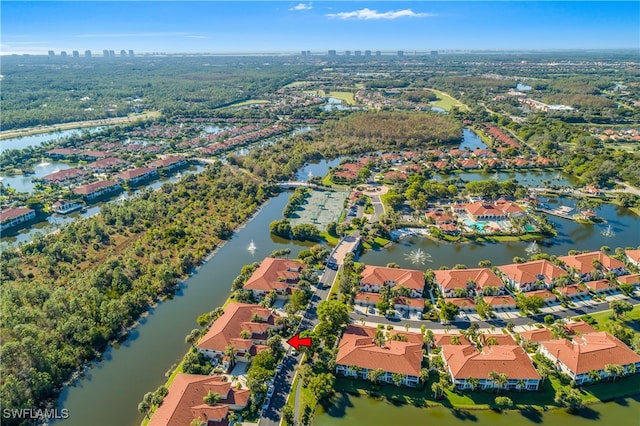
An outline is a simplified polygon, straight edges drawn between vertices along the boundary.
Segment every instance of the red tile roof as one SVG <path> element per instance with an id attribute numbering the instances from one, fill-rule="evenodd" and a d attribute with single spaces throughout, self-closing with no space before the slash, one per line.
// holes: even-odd
<path id="1" fill-rule="evenodd" d="M 477 268 L 475 269 L 461 269 L 439 270 L 434 271 L 436 281 L 444 290 L 452 290 L 458 288 L 467 288 L 469 280 L 474 282 L 478 288 L 483 289 L 487 287 L 495 287 L 499 288 L 504 286 L 503 282 L 488 268 Z"/>
<path id="2" fill-rule="evenodd" d="M 354 365 L 363 368 L 371 370 L 380 368 L 387 372 L 404 374 L 419 377 L 423 355 L 422 350 L 422 336 L 416 333 L 396 332 L 408 336 L 408 342 L 388 340 L 383 348 L 378 346 L 374 343 L 376 329 L 371 327 L 349 325 L 340 341 L 336 361 L 338 365 L 350 366 Z M 414 340 L 418 338 L 410 335 L 417 335 L 420 339 L 420 343 L 413 343 L 409 340 Z"/>
<path id="3" fill-rule="evenodd" d="M 553 264 L 547 260 L 542 260 L 498 266 L 498 269 L 507 276 L 519 283 L 528 283 L 535 282 L 538 278 L 539 275 L 544 277 L 545 282 L 549 283 L 554 279 L 567 274 L 563 269 Z"/>
<path id="4" fill-rule="evenodd" d="M 576 268 L 580 274 L 585 274 L 594 271 L 593 261 L 596 260 L 600 261 L 603 266 L 608 270 L 621 268 L 625 267 L 624 263 L 605 254 L 599 251 L 568 256 L 561 256 L 557 258 L 569 267 Z"/>
<path id="5" fill-rule="evenodd" d="M 267 257 L 262 262 L 258 269 L 251 276 L 244 285 L 244 289 L 255 290 L 259 290 L 267 292 L 274 290 L 285 291 L 292 284 L 297 282 L 300 272 L 305 265 L 297 261 Z"/>
<path id="6" fill-rule="evenodd" d="M 133 179 L 142 176 L 146 174 L 155 172 L 155 169 L 146 167 L 139 167 L 141 168 L 137 168 L 124 171 L 118 174 L 117 177 L 126 180 Z"/>
<path id="7" fill-rule="evenodd" d="M 125 161 L 119 158 L 115 157 L 107 157 L 109 158 L 104 158 L 85 165 L 89 168 L 97 169 L 107 167 L 111 167 L 116 166 L 120 164 L 124 164 L 126 162 Z"/>
<path id="8" fill-rule="evenodd" d="M 625 253 L 629 259 L 630 259 L 637 263 L 640 262 L 640 250 L 625 250 Z"/>
<path id="9" fill-rule="evenodd" d="M 631 275 L 626 275 L 617 277 L 618 282 L 621 284 L 629 284 L 634 285 L 640 283 L 640 274 L 629 274 Z"/>
<path id="10" fill-rule="evenodd" d="M 600 279 L 602 280 L 591 281 L 585 282 L 584 285 L 588 287 L 590 290 L 595 291 L 599 291 L 604 290 L 615 287 L 616 284 L 606 279 Z"/>
<path id="11" fill-rule="evenodd" d="M 379 302 L 380 300 L 380 295 L 379 293 L 367 292 L 357 292 L 355 296 L 355 301 L 360 301 L 365 302 L 369 301 L 369 303 L 373 303 L 374 304 Z"/>
<path id="12" fill-rule="evenodd" d="M 211 350 L 224 353 L 226 346 L 233 345 L 236 349 L 248 351 L 255 345 L 251 338 L 245 339 L 240 337 L 241 332 L 245 330 L 251 332 L 253 336 L 262 338 L 259 340 L 266 340 L 265 334 L 267 329 L 275 326 L 275 315 L 269 310 L 258 305 L 235 303 L 231 303 L 224 308 L 224 313 L 216 320 L 208 331 L 198 344 L 196 348 Z M 252 318 L 256 313 L 264 322 L 253 322 Z"/>
<path id="13" fill-rule="evenodd" d="M 171 156 L 156 160 L 150 163 L 149 164 L 148 166 L 153 168 L 168 167 L 175 164 L 185 161 L 186 160 L 182 157 L 178 156 Z"/>
<path id="14" fill-rule="evenodd" d="M 494 307 L 498 307 L 506 305 L 515 305 L 516 303 L 515 299 L 511 296 L 507 295 L 508 296 L 487 296 L 483 297 L 484 301 L 488 303 L 490 305 Z"/>
<path id="15" fill-rule="evenodd" d="M 396 286 L 401 286 L 421 292 L 424 290 L 424 273 L 418 270 L 414 270 L 397 268 L 391 268 L 369 265 L 367 265 L 361 274 L 361 283 L 375 284 L 381 286 L 388 281 L 392 281 L 396 283 Z"/>
<path id="16" fill-rule="evenodd" d="M 562 287 L 558 287 L 557 290 L 558 291 L 563 295 L 568 296 L 573 296 L 578 294 L 587 293 L 587 290 L 579 284 L 572 284 L 574 285 L 569 285 Z"/>
<path id="17" fill-rule="evenodd" d="M 148 424 L 152 426 L 188 426 L 197 417 L 205 422 L 225 419 L 231 407 L 237 408 L 247 406 L 250 394 L 249 390 L 239 390 L 231 387 L 231 382 L 223 382 L 221 376 L 209 376 L 185 374 L 178 374 L 170 386 L 162 404 L 155 411 Z M 203 399 L 210 391 L 221 395 L 223 399 L 213 406 L 204 403 Z"/>
<path id="18" fill-rule="evenodd" d="M 57 181 L 59 182 L 85 175 L 87 173 L 85 170 L 77 168 L 69 168 L 43 176 L 42 179 L 50 181 Z"/>
<path id="19" fill-rule="evenodd" d="M 544 300 L 553 300 L 557 299 L 557 297 L 554 293 L 547 289 L 539 289 L 541 290 L 536 290 L 528 292 L 524 294 L 529 297 L 538 296 L 542 298 Z"/>
<path id="20" fill-rule="evenodd" d="M 434 333 L 434 341 L 433 345 L 439 347 L 445 345 L 452 345 L 452 338 L 457 335 L 460 345 L 470 345 L 469 340 L 464 336 L 460 334 L 442 334 Z"/>
<path id="21" fill-rule="evenodd" d="M 489 338 L 490 339 L 494 339 L 497 345 L 516 345 L 515 340 L 510 335 L 502 334 L 482 334 L 480 337 L 483 346 L 488 346 L 487 342 Z"/>
<path id="22" fill-rule="evenodd" d="M 30 213 L 35 210 L 28 208 L 10 208 L 0 212 L 0 224 L 5 222 L 25 215 Z"/>
<path id="23" fill-rule="evenodd" d="M 548 328 L 541 328 L 539 329 L 535 329 L 524 331 L 519 333 L 522 339 L 529 340 L 535 342 L 547 341 L 552 339 L 551 332 Z"/>
<path id="24" fill-rule="evenodd" d="M 73 190 L 74 193 L 82 195 L 87 195 L 100 190 L 118 185 L 118 183 L 114 181 L 110 181 L 98 181 L 88 184 L 76 187 Z"/>
<path id="25" fill-rule="evenodd" d="M 618 364 L 624 366 L 633 363 L 640 363 L 640 356 L 634 352 L 621 341 L 605 332 L 595 332 L 586 334 L 571 341 L 565 339 L 543 342 L 541 344 L 550 354 L 558 359 L 571 371 L 576 374 L 583 374 L 593 370 L 602 370 L 608 364 Z"/>
<path id="26" fill-rule="evenodd" d="M 516 345 L 501 345 L 485 346 L 481 353 L 472 345 L 444 345 L 442 351 L 443 357 L 455 379 L 465 379 L 470 378 L 487 379 L 491 372 L 504 373 L 512 380 L 541 379 L 530 359 L 521 347 Z"/>

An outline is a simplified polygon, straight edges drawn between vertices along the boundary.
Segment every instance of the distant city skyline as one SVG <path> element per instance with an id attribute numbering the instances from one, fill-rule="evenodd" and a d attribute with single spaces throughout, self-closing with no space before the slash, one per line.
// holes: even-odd
<path id="1" fill-rule="evenodd" d="M 33 54 L 46 55 L 49 51 L 84 52 L 90 49 L 95 55 L 106 50 L 133 50 L 137 54 L 157 52 L 170 53 L 300 53 L 307 50 L 315 54 L 327 54 L 328 50 L 336 50 L 340 55 L 347 51 L 381 51 L 390 53 L 403 50 L 410 55 L 414 50 L 427 54 L 433 50 L 505 50 L 640 49 L 640 4 L 634 1 L 622 2 L 495 2 L 473 1 L 427 2 L 419 1 L 397 2 L 367 2 L 333 1 L 312 2 L 284 1 L 233 2 L 213 1 L 180 2 L 170 1 L 123 2 L 3 1 L 1 5 L 0 54 Z"/>

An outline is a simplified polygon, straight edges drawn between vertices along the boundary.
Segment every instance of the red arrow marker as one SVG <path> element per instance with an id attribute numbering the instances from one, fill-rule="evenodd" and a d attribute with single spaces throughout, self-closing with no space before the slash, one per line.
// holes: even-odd
<path id="1" fill-rule="evenodd" d="M 287 343 L 293 347 L 297 350 L 301 347 L 310 347 L 312 344 L 312 338 L 308 337 L 302 338 L 299 337 L 298 333 L 291 338 L 287 340 Z"/>

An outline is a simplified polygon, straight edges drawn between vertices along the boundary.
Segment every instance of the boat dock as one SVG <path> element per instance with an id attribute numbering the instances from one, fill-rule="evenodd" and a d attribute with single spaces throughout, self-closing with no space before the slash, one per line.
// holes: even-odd
<path id="1" fill-rule="evenodd" d="M 564 218 L 570 220 L 575 220 L 570 213 L 575 209 L 568 206 L 560 206 L 560 207 L 553 209 L 539 208 L 535 210 L 552 215 L 558 217 Z"/>

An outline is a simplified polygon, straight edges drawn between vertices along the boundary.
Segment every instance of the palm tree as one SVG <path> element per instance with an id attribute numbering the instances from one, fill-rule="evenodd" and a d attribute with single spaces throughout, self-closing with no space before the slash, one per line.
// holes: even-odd
<path id="1" fill-rule="evenodd" d="M 224 355 L 229 358 L 230 362 L 231 367 L 235 366 L 236 358 L 236 348 L 232 345 L 227 345 L 229 346 L 225 347 Z"/>
<path id="2" fill-rule="evenodd" d="M 519 379 L 517 382 L 517 387 L 519 391 L 520 391 L 526 387 L 526 384 L 524 380 L 523 379 Z"/>
<path id="3" fill-rule="evenodd" d="M 491 346 L 498 345 L 498 341 L 496 337 L 489 337 L 488 339 L 487 337 L 486 344 L 487 346 Z"/>
<path id="4" fill-rule="evenodd" d="M 636 373 L 636 365 L 634 364 L 629 364 L 627 367 L 626 372 L 628 375 L 632 375 Z"/>
<path id="5" fill-rule="evenodd" d="M 467 384 L 470 386 L 472 391 L 474 391 L 479 385 L 480 382 L 479 379 L 473 377 L 469 377 L 467 380 Z"/>
<path id="6" fill-rule="evenodd" d="M 624 373 L 624 369 L 621 365 L 617 364 L 606 364 L 604 370 L 608 375 L 612 377 L 613 382 Z"/>
<path id="7" fill-rule="evenodd" d="M 594 383 L 599 381 L 601 377 L 599 371 L 594 369 L 587 372 L 587 375 L 590 381 Z"/>
<path id="8" fill-rule="evenodd" d="M 377 383 L 384 374 L 384 370 L 380 369 L 376 369 L 374 370 L 369 370 L 368 373 L 368 379 L 374 383 Z"/>
<path id="9" fill-rule="evenodd" d="M 431 389 L 434 393 L 434 399 L 439 399 L 439 398 L 444 392 L 444 387 L 438 382 L 434 382 L 431 387 Z"/>
<path id="10" fill-rule="evenodd" d="M 203 397 L 203 401 L 207 404 L 212 406 L 219 402 L 222 398 L 222 395 L 209 391 L 207 395 Z"/>
<path id="11" fill-rule="evenodd" d="M 392 373 L 392 379 L 394 384 L 399 387 L 405 379 L 405 375 L 400 373 Z"/>

